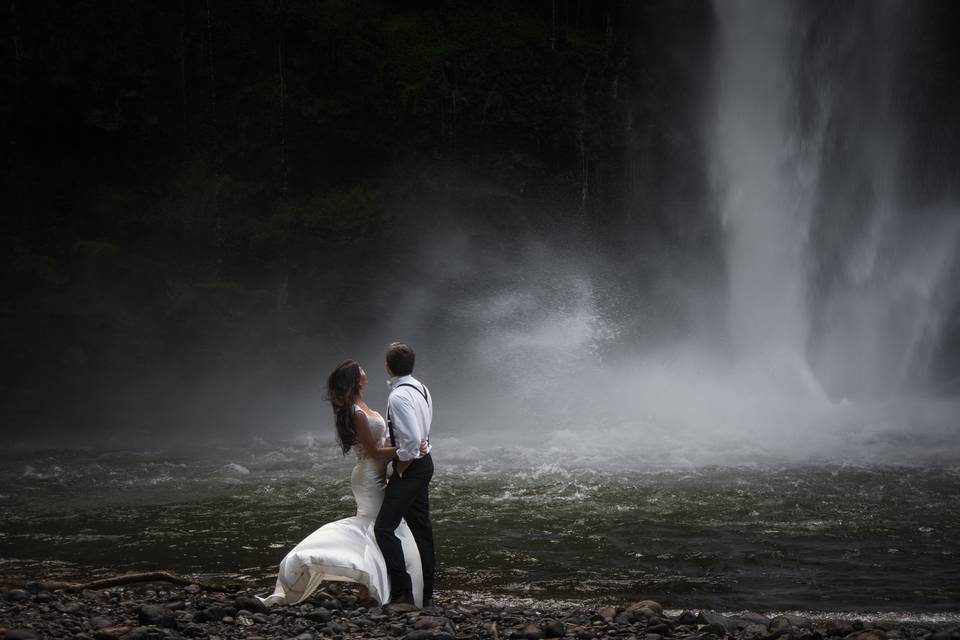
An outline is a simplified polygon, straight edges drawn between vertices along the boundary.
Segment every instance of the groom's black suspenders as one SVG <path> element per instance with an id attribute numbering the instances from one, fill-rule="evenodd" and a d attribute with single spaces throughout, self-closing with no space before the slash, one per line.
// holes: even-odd
<path id="1" fill-rule="evenodd" d="M 388 401 L 387 406 L 387 423 L 391 446 L 396 447 L 396 440 L 394 432 L 390 410 L 390 406 Z M 394 389 L 401 387 L 408 387 L 413 388 L 419 392 L 424 398 L 429 408 L 430 403 L 427 391 L 425 385 L 422 389 L 412 384 L 406 383 L 397 384 Z"/>

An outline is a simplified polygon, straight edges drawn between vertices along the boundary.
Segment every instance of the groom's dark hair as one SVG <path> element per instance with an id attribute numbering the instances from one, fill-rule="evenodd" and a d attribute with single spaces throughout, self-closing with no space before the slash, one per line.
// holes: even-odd
<path id="1" fill-rule="evenodd" d="M 411 347 L 404 343 L 398 342 L 393 342 L 388 347 L 386 354 L 386 362 L 392 374 L 396 376 L 402 376 L 409 375 L 413 372 L 415 360 L 415 354 Z"/>

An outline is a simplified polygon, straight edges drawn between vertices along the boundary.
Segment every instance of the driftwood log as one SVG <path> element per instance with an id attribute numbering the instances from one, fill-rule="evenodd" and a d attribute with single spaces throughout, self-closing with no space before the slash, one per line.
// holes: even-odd
<path id="1" fill-rule="evenodd" d="M 179 585 L 198 585 L 203 591 L 222 592 L 233 592 L 243 589 L 245 585 L 235 584 L 223 584 L 204 582 L 181 576 L 165 571 L 131 573 L 85 582 L 48 581 L 34 583 L 44 590 L 51 591 L 60 589 L 70 591 L 93 590 L 108 588 L 121 585 L 150 582 L 166 582 Z"/>

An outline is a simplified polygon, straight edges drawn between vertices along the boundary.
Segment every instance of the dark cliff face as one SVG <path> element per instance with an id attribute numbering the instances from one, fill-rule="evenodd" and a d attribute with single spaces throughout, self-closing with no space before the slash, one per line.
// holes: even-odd
<path id="1" fill-rule="evenodd" d="M 670 201 L 700 190 L 697 127 L 703 57 L 709 48 L 710 8 L 706 3 L 541 2 L 507 3 L 250 2 L 226 3 L 134 3 L 122 6 L 12 2 L 3 43 L 4 82 L 13 89 L 1 115 L 9 151 L 3 167 L 5 277 L 5 407 L 11 429 L 40 424 L 54 434 L 67 415 L 72 429 L 127 428 L 150 412 L 149 431 L 166 421 L 219 419 L 187 405 L 219 406 L 249 392 L 270 395 L 323 368 L 323 362 L 376 331 L 370 316 L 390 315 L 382 283 L 399 272 L 419 281 L 435 278 L 436 244 L 460 243 L 474 265 L 509 263 L 530 237 L 547 244 L 570 241 L 625 261 L 617 276 L 624 283 L 665 239 L 673 243 L 688 226 L 671 219 Z M 438 287 L 449 297 L 476 284 L 469 275 Z M 195 397 L 197 384 L 211 384 L 212 402 Z"/>
<path id="2" fill-rule="evenodd" d="M 584 270 L 605 294 L 596 296 L 597 313 L 618 320 L 618 338 L 600 346 L 600 357 L 616 358 L 625 346 L 687 333 L 706 321 L 676 291 L 694 282 L 709 306 L 723 288 L 723 237 L 710 189 L 705 106 L 710 99 L 715 19 L 709 2 L 386 3 L 374 2 L 133 2 L 118 6 L 13 1 L 5 17 L 0 73 L 8 94 L 0 112 L 7 150 L 2 167 L 4 294 L 4 421 L 12 431 L 53 434 L 120 431 L 155 433 L 176 424 L 214 431 L 257 428 L 288 407 L 287 398 L 314 392 L 328 365 L 348 352 L 376 360 L 380 343 L 401 334 L 431 340 L 436 351 L 454 352 L 472 329 L 459 305 L 479 291 L 526 282 L 558 300 L 568 294 L 549 277 L 555 269 Z M 932 3 L 911 13 L 911 38 L 897 70 L 890 117 L 903 125 L 904 203 L 955 202 L 960 142 L 954 108 L 960 92 L 948 79 L 960 60 L 947 25 L 958 10 L 950 3 Z M 809 30 L 797 59 L 862 37 L 856 26 L 859 7 L 821 4 L 802 9 Z M 839 135 L 836 152 L 824 148 L 829 203 L 841 202 L 855 175 Z M 858 84 L 835 78 L 851 95 L 832 126 L 841 132 L 867 108 Z M 389 292 L 397 280 L 409 283 L 418 305 L 433 310 L 413 317 L 392 307 Z M 834 70 L 829 60 L 797 70 L 811 87 Z M 868 60 L 888 36 L 868 30 L 872 40 L 858 55 Z M 939 379 L 950 379 L 956 357 L 945 355 L 937 365 Z M 823 261 L 837 255 L 832 232 L 823 234 Z M 956 352 L 956 313 L 943 352 Z M 864 138 L 874 130 L 857 123 Z"/>

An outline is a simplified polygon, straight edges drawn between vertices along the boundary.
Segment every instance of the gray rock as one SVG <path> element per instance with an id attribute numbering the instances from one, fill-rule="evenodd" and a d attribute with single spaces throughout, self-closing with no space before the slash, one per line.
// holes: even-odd
<path id="1" fill-rule="evenodd" d="M 768 629 L 772 630 L 777 629 L 786 629 L 790 628 L 805 629 L 813 629 L 813 623 L 809 618 L 788 614 L 782 614 L 771 619 L 768 625 Z"/>
<path id="2" fill-rule="evenodd" d="M 762 625 L 765 627 L 769 626 L 770 618 L 754 612 L 745 612 L 747 613 L 740 614 L 734 618 L 735 623 L 740 627 L 745 628 L 750 625 Z"/>
<path id="3" fill-rule="evenodd" d="M 605 620 L 611 620 L 616 617 L 618 611 L 617 607 L 609 606 L 608 607 L 604 607 L 598 610 L 598 615 Z"/>
<path id="4" fill-rule="evenodd" d="M 85 605 L 80 602 L 68 602 L 64 603 L 58 602 L 52 606 L 58 611 L 62 613 L 78 614 L 84 612 Z"/>
<path id="5" fill-rule="evenodd" d="M 309 632 L 306 632 L 299 634 L 296 636 L 296 640 L 314 640 L 314 636 Z"/>
<path id="6" fill-rule="evenodd" d="M 316 622 L 329 622 L 332 617 L 332 613 L 324 607 L 317 607 L 305 615 L 306 619 Z"/>
<path id="7" fill-rule="evenodd" d="M 542 626 L 546 638 L 559 638 L 565 636 L 566 632 L 566 627 L 563 622 L 554 620 L 548 620 Z"/>
<path id="8" fill-rule="evenodd" d="M 404 636 L 404 640 L 431 640 L 434 636 L 433 632 L 429 630 L 414 630 Z"/>
<path id="9" fill-rule="evenodd" d="M 691 611 L 685 610 L 676 618 L 677 623 L 683 625 L 691 625 L 696 624 L 697 620 L 697 615 Z"/>
<path id="10" fill-rule="evenodd" d="M 826 635 L 831 636 L 846 636 L 854 632 L 854 627 L 850 622 L 842 620 L 833 620 L 828 622 L 826 629 Z"/>
<path id="11" fill-rule="evenodd" d="M 717 613 L 706 611 L 701 611 L 697 617 L 695 623 L 703 625 L 707 625 L 716 624 L 723 628 L 724 631 L 730 633 L 735 632 L 737 628 L 736 624 L 732 619 Z M 708 633 L 717 633 L 713 631 L 708 631 Z"/>
<path id="12" fill-rule="evenodd" d="M 331 610 L 341 610 L 343 607 L 341 603 L 338 599 L 332 597 L 321 601 L 319 605 Z"/>
<path id="13" fill-rule="evenodd" d="M 662 636 L 672 636 L 672 628 L 667 624 L 662 622 L 656 625 L 648 626 L 647 631 L 649 633 L 655 633 Z"/>
<path id="14" fill-rule="evenodd" d="M 258 598 L 250 596 L 239 596 L 235 599 L 234 606 L 239 610 L 244 609 L 249 611 L 252 613 L 267 613 L 268 609 Z"/>
<path id="15" fill-rule="evenodd" d="M 522 638 L 529 640 L 543 640 L 545 637 L 545 632 L 538 624 L 528 624 L 519 631 L 519 633 L 514 633 L 512 637 Z"/>
<path id="16" fill-rule="evenodd" d="M 197 613 L 195 617 L 195 621 L 202 622 L 207 621 L 214 622 L 218 622 L 228 615 L 225 608 L 217 605 L 213 605 Z"/>
<path id="17" fill-rule="evenodd" d="M 662 605 L 656 601 L 650 600 L 642 600 L 629 605 L 625 610 L 629 612 L 634 612 L 644 608 L 650 609 L 658 616 L 662 616 L 663 612 Z"/>
<path id="18" fill-rule="evenodd" d="M 11 629 L 6 631 L 5 640 L 39 640 L 40 636 L 31 630 L 25 629 Z"/>
<path id="19" fill-rule="evenodd" d="M 173 612 L 164 606 L 151 604 L 141 606 L 138 612 L 139 620 L 139 624 L 143 626 L 152 625 L 170 628 L 177 628 L 177 623 L 176 618 Z"/>
<path id="20" fill-rule="evenodd" d="M 31 600 L 33 596 L 30 592 L 23 589 L 13 589 L 6 592 L 5 597 L 7 600 L 15 602 L 23 602 Z"/>
<path id="21" fill-rule="evenodd" d="M 183 628 L 182 634 L 187 637 L 201 638 L 209 636 L 209 634 L 206 628 L 202 625 L 194 623 L 190 623 Z"/>
<path id="22" fill-rule="evenodd" d="M 727 634 L 728 630 L 724 625 L 717 622 L 712 622 L 701 628 L 701 632 L 715 635 L 719 637 Z"/>
<path id="23" fill-rule="evenodd" d="M 343 634 L 347 632 L 347 628 L 340 624 L 335 622 L 329 622 L 324 628 L 332 634 Z"/>
<path id="24" fill-rule="evenodd" d="M 449 622 L 446 618 L 431 616 L 419 616 L 414 623 L 414 629 L 418 630 L 431 629 L 443 626 Z"/>
<path id="25" fill-rule="evenodd" d="M 113 622 L 109 619 L 105 617 L 101 616 L 97 616 L 90 619 L 89 623 L 92 628 L 96 630 L 112 626 Z"/>
<path id="26" fill-rule="evenodd" d="M 109 640 L 126 636 L 130 632 L 131 628 L 125 625 L 117 625 L 115 626 L 109 626 L 98 629 L 93 634 L 93 638 L 96 640 Z"/>

